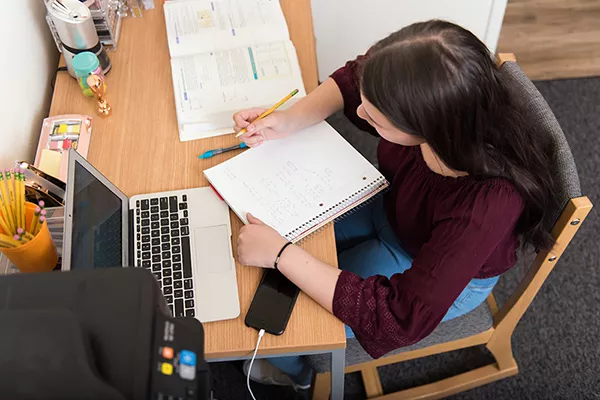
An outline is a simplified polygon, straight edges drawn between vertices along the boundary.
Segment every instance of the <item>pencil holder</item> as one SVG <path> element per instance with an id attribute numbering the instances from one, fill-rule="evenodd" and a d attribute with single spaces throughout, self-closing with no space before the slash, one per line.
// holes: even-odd
<path id="1" fill-rule="evenodd" d="M 48 224 L 45 223 L 41 225 L 40 231 L 28 242 L 16 247 L 6 248 L 0 248 L 0 251 L 22 272 L 44 272 L 53 270 L 58 262 L 58 253 L 49 231 Z M 35 204 L 26 202 L 26 223 L 29 228 L 33 219 L 36 206 Z"/>

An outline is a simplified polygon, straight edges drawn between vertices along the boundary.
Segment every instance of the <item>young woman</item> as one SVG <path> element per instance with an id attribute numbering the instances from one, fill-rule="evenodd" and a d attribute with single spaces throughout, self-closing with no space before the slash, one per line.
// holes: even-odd
<path id="1" fill-rule="evenodd" d="M 244 110 L 234 115 L 236 132 L 247 127 L 243 140 L 252 147 L 297 132 L 343 109 L 347 117 L 361 130 L 382 136 L 377 150 L 380 170 L 391 183 L 391 190 L 378 200 L 335 225 L 340 270 L 325 264 L 297 246 L 288 246 L 282 254 L 277 268 L 301 289 L 346 324 L 348 337 L 355 336 L 366 351 L 375 358 L 401 347 L 411 345 L 429 335 L 439 323 L 466 314 L 484 301 L 502 274 L 514 265 L 520 241 L 541 249 L 551 245 L 549 208 L 554 202 L 548 157 L 539 138 L 526 125 L 526 120 L 502 79 L 495 61 L 484 44 L 468 31 L 448 22 L 435 20 L 408 26 L 375 44 L 366 55 L 347 63 L 314 91 L 287 110 L 277 112 L 258 122 L 251 123 L 263 109 Z M 273 268 L 275 257 L 287 242 L 277 232 L 249 214 L 249 224 L 242 228 L 238 240 L 238 260 L 245 265 Z M 306 387 L 310 382 L 311 370 L 300 357 L 287 357 L 255 363 L 251 378 L 262 382 Z"/>

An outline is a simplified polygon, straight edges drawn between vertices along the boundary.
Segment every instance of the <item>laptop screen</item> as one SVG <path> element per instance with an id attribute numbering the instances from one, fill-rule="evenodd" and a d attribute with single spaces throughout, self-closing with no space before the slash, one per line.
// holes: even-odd
<path id="1" fill-rule="evenodd" d="M 121 199 L 111 190 L 89 172 L 78 162 L 74 163 L 72 228 L 71 265 L 71 270 L 111 267 L 122 267 L 123 237 L 123 204 Z"/>

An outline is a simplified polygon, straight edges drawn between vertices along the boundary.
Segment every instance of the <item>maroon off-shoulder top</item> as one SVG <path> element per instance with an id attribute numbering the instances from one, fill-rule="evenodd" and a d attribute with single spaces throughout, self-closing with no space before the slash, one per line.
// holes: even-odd
<path id="1" fill-rule="evenodd" d="M 382 139 L 378 147 L 378 159 L 381 171 L 391 183 L 391 189 L 385 196 L 385 205 L 388 218 L 402 247 L 413 257 L 412 267 L 405 272 L 393 275 L 390 279 L 376 275 L 365 279 L 343 270 L 336 285 L 333 302 L 333 313 L 352 329 L 364 349 L 373 357 L 377 358 L 395 349 L 413 344 L 430 334 L 440 322 L 449 308 L 471 279 L 498 276 L 515 265 L 518 239 L 514 229 L 523 208 L 523 200 L 511 182 L 503 178 L 481 179 L 470 176 L 455 178 L 438 175 L 429 169 L 423 158 L 419 147 L 405 147 Z M 375 133 L 374 129 L 357 115 L 356 110 L 360 103 L 359 68 L 362 56 L 337 70 L 332 76 L 343 94 L 345 115 L 357 126 L 366 132 Z"/>

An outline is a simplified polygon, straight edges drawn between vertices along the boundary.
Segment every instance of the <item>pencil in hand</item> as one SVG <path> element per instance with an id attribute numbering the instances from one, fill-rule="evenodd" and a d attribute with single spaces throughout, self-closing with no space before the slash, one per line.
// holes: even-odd
<path id="1" fill-rule="evenodd" d="M 293 91 L 278 102 L 259 116 L 254 120 L 250 123 L 253 123 L 263 119 L 272 113 L 291 98 L 298 93 L 299 89 L 294 89 Z M 237 138 L 246 133 L 248 129 L 244 128 L 235 136 Z"/>

